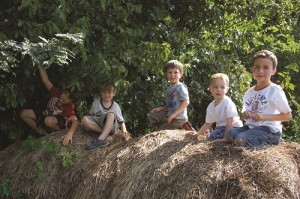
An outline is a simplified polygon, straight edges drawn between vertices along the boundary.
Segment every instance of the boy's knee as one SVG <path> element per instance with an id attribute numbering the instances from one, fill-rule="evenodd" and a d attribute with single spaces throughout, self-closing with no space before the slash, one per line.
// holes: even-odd
<path id="1" fill-rule="evenodd" d="M 235 144 L 239 146 L 243 146 L 245 143 L 244 139 L 240 137 L 237 137 L 235 140 Z"/>
<path id="2" fill-rule="evenodd" d="M 108 114 L 107 112 L 107 117 L 115 117 L 115 114 L 113 112 L 109 112 Z"/>
<path id="3" fill-rule="evenodd" d="M 115 114 L 111 112 L 110 112 L 108 113 L 107 113 L 105 121 L 105 123 L 108 121 L 114 121 L 115 119 Z"/>
<path id="4" fill-rule="evenodd" d="M 27 117 L 28 117 L 29 113 L 28 115 L 28 110 L 27 109 L 23 109 L 22 111 L 21 109 L 20 116 L 22 119 L 23 119 Z"/>
<path id="5" fill-rule="evenodd" d="M 58 122 L 56 118 L 52 116 L 49 116 L 45 118 L 44 123 L 46 126 L 52 128 L 56 126 Z"/>
<path id="6" fill-rule="evenodd" d="M 87 123 L 88 119 L 88 117 L 87 116 L 83 116 L 81 119 L 81 124 L 85 125 Z"/>
<path id="7" fill-rule="evenodd" d="M 26 111 L 23 109 L 22 111 L 21 109 L 20 116 L 22 119 L 26 116 Z"/>

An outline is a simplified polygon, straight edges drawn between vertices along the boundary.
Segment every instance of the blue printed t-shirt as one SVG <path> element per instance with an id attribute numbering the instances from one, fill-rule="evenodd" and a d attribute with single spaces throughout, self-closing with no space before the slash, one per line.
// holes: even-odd
<path id="1" fill-rule="evenodd" d="M 166 104 L 167 108 L 168 106 L 168 111 L 167 116 L 168 116 L 175 112 L 179 106 L 181 102 L 181 101 L 188 100 L 189 100 L 188 90 L 186 85 L 180 82 L 179 83 L 171 85 L 167 90 L 165 94 Z M 186 119 L 188 118 L 187 113 L 187 108 L 185 108 L 185 110 L 176 116 L 176 119 Z"/>

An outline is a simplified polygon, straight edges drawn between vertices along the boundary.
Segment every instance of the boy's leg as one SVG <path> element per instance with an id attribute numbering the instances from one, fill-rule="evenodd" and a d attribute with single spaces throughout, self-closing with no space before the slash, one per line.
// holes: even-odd
<path id="1" fill-rule="evenodd" d="M 53 130 L 57 131 L 61 129 L 58 124 L 58 121 L 56 117 L 54 116 L 46 116 L 44 122 L 46 126 L 47 127 Z"/>
<path id="2" fill-rule="evenodd" d="M 249 127 L 245 125 L 245 126 L 234 128 L 230 129 L 228 133 L 229 139 L 233 142 L 234 142 L 238 134 L 239 134 L 248 130 L 249 128 Z"/>
<path id="3" fill-rule="evenodd" d="M 23 109 L 20 114 L 21 119 L 27 123 L 31 128 L 35 130 L 38 134 L 43 135 L 47 135 L 47 132 L 42 129 L 38 127 L 37 126 L 37 119 L 36 115 L 32 109 Z"/>
<path id="4" fill-rule="evenodd" d="M 182 125 L 187 121 L 184 119 L 174 119 L 170 122 L 172 123 L 167 123 L 167 119 L 165 117 L 164 122 L 160 127 L 159 125 L 159 130 L 165 130 L 169 129 L 170 130 L 177 129 L 181 129 Z"/>
<path id="5" fill-rule="evenodd" d="M 241 133 L 236 136 L 235 143 L 238 145 L 246 147 L 260 147 L 268 145 L 276 144 L 279 142 L 281 134 L 279 132 L 277 133 L 273 133 L 271 132 L 269 127 L 265 126 L 258 126 Z"/>
<path id="6" fill-rule="evenodd" d="M 93 131 L 99 133 L 103 132 L 102 131 L 102 129 L 98 123 L 96 122 L 97 118 L 93 116 L 85 116 L 81 119 L 81 123 L 83 127 L 83 128 L 89 131 Z"/>
<path id="7" fill-rule="evenodd" d="M 222 139 L 224 138 L 224 134 L 225 132 L 226 126 L 220 126 L 222 127 L 218 127 L 214 130 L 207 136 L 206 140 Z"/>
<path id="8" fill-rule="evenodd" d="M 97 124 L 103 126 L 102 132 L 99 137 L 97 137 L 93 138 L 90 142 L 87 143 L 87 149 L 94 149 L 98 147 L 103 147 L 109 144 L 108 140 L 106 139 L 111 132 L 115 130 L 114 125 L 114 124 L 116 120 L 115 116 L 116 117 L 114 113 L 108 113 L 99 117 Z"/>
<path id="9" fill-rule="evenodd" d="M 104 123 L 102 132 L 99 137 L 98 139 L 101 140 L 105 140 L 111 132 L 113 129 L 114 124 L 115 120 L 115 114 L 111 112 L 109 113 L 107 113 L 106 118 Z"/>
<path id="10" fill-rule="evenodd" d="M 150 112 L 148 118 L 152 126 L 153 126 L 157 129 L 159 129 L 159 127 L 160 127 L 162 123 L 166 121 L 167 112 L 165 111 L 160 111 L 158 112 Z"/>

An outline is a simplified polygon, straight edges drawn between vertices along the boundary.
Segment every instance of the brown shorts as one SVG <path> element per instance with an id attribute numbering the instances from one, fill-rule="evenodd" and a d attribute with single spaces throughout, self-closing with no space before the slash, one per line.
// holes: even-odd
<path id="1" fill-rule="evenodd" d="M 188 120 L 186 119 L 173 119 L 170 124 L 169 122 L 168 124 L 167 119 L 167 112 L 165 111 L 161 111 L 157 112 L 150 112 L 149 116 L 149 120 L 152 125 L 157 129 L 155 130 L 162 130 L 171 129 L 169 130 L 176 129 L 181 129 L 183 124 Z"/>

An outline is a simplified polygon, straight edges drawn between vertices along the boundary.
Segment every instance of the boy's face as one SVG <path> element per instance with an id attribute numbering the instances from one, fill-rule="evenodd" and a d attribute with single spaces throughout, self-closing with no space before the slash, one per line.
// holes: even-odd
<path id="1" fill-rule="evenodd" d="M 223 99 L 225 95 L 228 91 L 229 87 L 226 84 L 222 79 L 214 79 L 211 83 L 209 87 L 209 90 L 213 96 L 215 100 L 219 100 Z"/>
<path id="2" fill-rule="evenodd" d="M 101 90 L 100 92 L 101 98 L 103 101 L 107 101 L 107 102 L 112 100 L 115 95 L 116 94 L 114 90 Z"/>
<path id="3" fill-rule="evenodd" d="M 168 69 L 167 70 L 166 75 L 167 79 L 171 84 L 175 84 L 179 82 L 180 78 L 183 76 L 183 72 L 180 72 L 180 70 L 176 68 L 170 68 Z"/>
<path id="4" fill-rule="evenodd" d="M 252 73 L 254 78 L 257 82 L 258 83 L 269 83 L 272 76 L 273 75 L 276 73 L 276 69 L 273 69 L 273 63 L 271 59 L 261 57 L 256 59 L 255 58 L 252 68 Z"/>
<path id="5" fill-rule="evenodd" d="M 61 104 L 67 104 L 73 101 L 73 100 L 69 98 L 70 94 L 68 91 L 63 91 L 60 96 L 59 100 Z"/>

